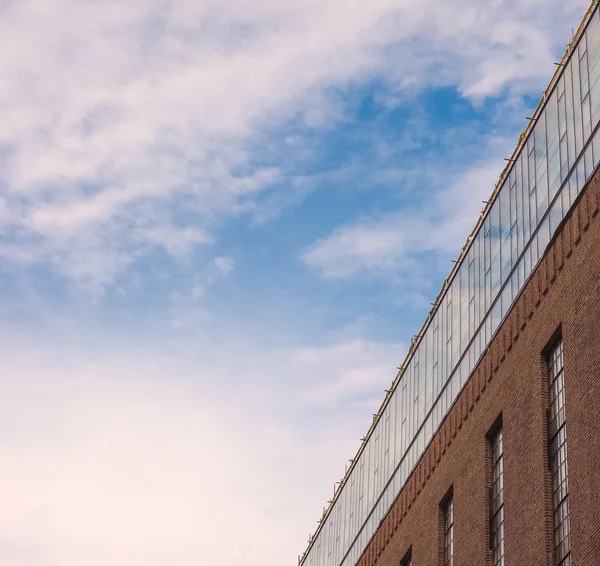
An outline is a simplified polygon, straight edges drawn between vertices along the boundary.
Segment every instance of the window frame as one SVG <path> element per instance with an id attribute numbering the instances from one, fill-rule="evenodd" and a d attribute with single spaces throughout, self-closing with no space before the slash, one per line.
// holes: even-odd
<path id="1" fill-rule="evenodd" d="M 562 336 L 559 332 L 551 341 L 545 352 L 548 392 L 547 427 L 547 441 L 548 467 L 550 476 L 552 519 L 552 541 L 555 566 L 571 566 L 571 549 L 570 508 L 568 481 L 568 459 L 566 414 L 564 352 L 564 346 Z"/>
<path id="2" fill-rule="evenodd" d="M 440 528 L 439 532 L 440 548 L 440 561 L 442 566 L 453 566 L 454 548 L 454 489 L 452 485 L 442 499 L 439 506 Z"/>
<path id="3" fill-rule="evenodd" d="M 503 446 L 504 434 L 503 427 L 502 414 L 500 414 L 486 435 L 490 465 L 489 468 L 489 512 L 488 521 L 489 547 L 492 553 L 492 566 L 504 566 L 504 480 L 503 473 L 504 469 Z M 497 517 L 501 517 L 499 524 L 495 525 Z M 501 486 L 496 494 L 496 484 Z M 500 539 L 496 536 L 500 533 Z"/>

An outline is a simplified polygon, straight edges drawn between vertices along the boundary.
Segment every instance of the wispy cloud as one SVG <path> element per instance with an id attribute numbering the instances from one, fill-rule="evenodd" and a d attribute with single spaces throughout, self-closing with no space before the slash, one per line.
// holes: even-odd
<path id="1" fill-rule="evenodd" d="M 348 278 L 360 273 L 372 277 L 391 277 L 410 274 L 424 267 L 421 254 L 431 252 L 442 258 L 457 254 L 477 220 L 483 206 L 482 201 L 490 196 L 503 164 L 499 158 L 474 164 L 470 168 L 451 179 L 451 164 L 445 172 L 443 164 L 437 172 L 437 177 L 427 176 L 431 183 L 428 191 L 394 211 L 363 219 L 355 223 L 337 228 L 328 236 L 317 241 L 302 253 L 301 258 L 308 266 L 318 269 L 326 278 Z M 507 141 L 494 138 L 489 146 L 508 146 Z"/>
<path id="2" fill-rule="evenodd" d="M 235 266 L 235 262 L 234 257 L 226 256 L 215 257 L 214 262 L 216 267 L 220 274 L 226 277 L 234 270 Z"/>
<path id="3" fill-rule="evenodd" d="M 308 386 L 298 397 L 303 403 L 327 406 L 343 403 L 358 398 L 383 397 L 383 391 L 391 382 L 395 375 L 394 369 L 403 356 L 404 347 L 400 345 L 382 343 L 356 339 L 338 343 L 326 347 L 298 349 L 293 355 L 291 361 L 292 367 L 302 369 L 307 373 L 318 376 L 317 379 L 306 379 Z"/>
<path id="4" fill-rule="evenodd" d="M 571 19 L 583 2 L 523 2 L 483 5 L 473 0 L 427 4 L 392 0 L 295 3 L 266 0 L 254 2 L 251 10 L 243 0 L 189 4 L 181 2 L 82 3 L 71 0 L 56 0 L 49 9 L 38 3 L 9 3 L 2 8 L 0 31 L 8 48 L 0 56 L 0 107 L 5 118 L 0 136 L 0 181 L 9 215 L 3 226 L 15 246 L 24 246 L 21 261 L 41 260 L 72 277 L 108 283 L 140 257 L 159 245 L 177 256 L 209 238 L 189 235 L 191 225 L 211 235 L 219 218 L 249 210 L 287 177 L 280 154 L 262 155 L 263 137 L 299 120 L 308 129 L 327 126 L 344 115 L 342 98 L 335 94 L 338 87 L 382 77 L 392 93 L 439 84 L 455 84 L 466 96 L 481 97 L 505 88 L 524 89 L 548 73 L 553 33 L 560 18 Z M 181 230 L 187 245 L 173 246 L 173 230 Z M 110 257 L 107 262 L 77 260 L 83 254 Z M 27 251 L 27 241 L 38 237 L 36 256 Z M 6 257 L 20 255 L 11 247 Z"/>

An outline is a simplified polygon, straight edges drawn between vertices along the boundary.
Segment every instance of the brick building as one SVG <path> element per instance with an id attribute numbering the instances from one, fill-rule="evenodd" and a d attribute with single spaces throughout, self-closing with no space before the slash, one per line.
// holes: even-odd
<path id="1" fill-rule="evenodd" d="M 596 395 L 600 394 L 600 175 L 600 15 L 595 1 L 581 24 L 479 220 L 424 325 L 415 340 L 365 438 L 299 561 L 304 566 L 379 566 L 512 565 L 600 566 L 600 404 Z"/>

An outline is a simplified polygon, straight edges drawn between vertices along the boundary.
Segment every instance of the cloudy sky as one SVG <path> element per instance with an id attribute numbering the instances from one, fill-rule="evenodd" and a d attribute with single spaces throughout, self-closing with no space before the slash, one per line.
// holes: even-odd
<path id="1" fill-rule="evenodd" d="M 303 0 L 103 0 L 0 0 L 0 512 L 0 563 L 4 566 L 234 566 L 278 566 L 294 564 L 371 418 L 480 211 L 541 94 L 588 4 L 587 0 Z"/>

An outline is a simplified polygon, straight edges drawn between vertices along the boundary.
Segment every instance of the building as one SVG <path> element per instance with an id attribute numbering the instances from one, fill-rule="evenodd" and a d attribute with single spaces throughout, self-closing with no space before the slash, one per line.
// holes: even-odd
<path id="1" fill-rule="evenodd" d="M 600 309 L 600 172 L 596 172 L 600 156 L 600 14 L 595 1 L 583 20 L 492 195 L 424 325 L 414 341 L 361 446 L 324 513 L 305 553 L 299 559 L 301 566 L 364 566 L 511 565 L 600 566 Z"/>

